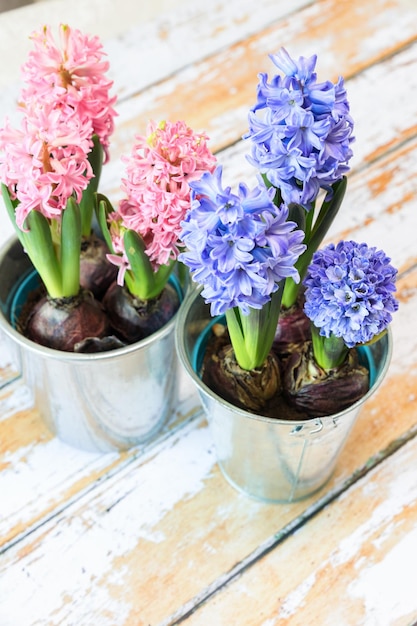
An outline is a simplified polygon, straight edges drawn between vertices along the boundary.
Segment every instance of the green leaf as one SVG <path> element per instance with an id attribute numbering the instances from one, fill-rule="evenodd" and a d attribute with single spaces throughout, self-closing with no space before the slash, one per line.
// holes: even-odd
<path id="1" fill-rule="evenodd" d="M 80 208 L 74 198 L 70 197 L 68 200 L 67 205 L 62 215 L 61 228 L 61 258 L 62 286 L 63 296 L 67 297 L 75 295 L 79 292 L 80 286 L 80 264 L 81 242 L 81 219 Z"/>
<path id="2" fill-rule="evenodd" d="M 172 272 L 176 265 L 176 259 L 171 259 L 168 264 L 159 266 L 157 271 L 153 273 L 154 279 L 154 284 L 153 295 L 149 297 L 156 297 L 163 291 Z"/>
<path id="3" fill-rule="evenodd" d="M 157 297 L 163 290 L 176 263 L 176 260 L 171 260 L 167 265 L 161 265 L 155 272 L 146 251 L 146 246 L 141 236 L 133 230 L 126 229 L 123 238 L 126 255 L 132 269 L 126 270 L 124 281 L 127 288 L 132 295 L 142 300 L 148 300 Z M 108 223 L 108 215 L 115 211 L 106 196 L 97 193 L 95 196 L 95 202 L 97 219 L 103 236 L 110 251 L 115 255 Z"/>
<path id="4" fill-rule="evenodd" d="M 84 190 L 80 204 L 82 234 L 86 237 L 90 235 L 92 224 L 92 218 L 94 210 L 94 195 L 97 191 L 101 175 L 103 160 L 103 149 L 97 135 L 93 135 L 93 148 L 89 154 L 88 159 L 92 167 L 95 176 L 90 180 L 86 189 Z"/>
<path id="5" fill-rule="evenodd" d="M 273 199 L 274 204 L 278 207 L 280 207 L 282 203 L 282 198 L 281 194 L 280 189 L 274 186 L 269 180 L 264 172 L 261 176 L 266 187 L 268 189 L 272 187 L 275 189 L 275 195 Z"/>
<path id="6" fill-rule="evenodd" d="M 97 220 L 99 224 L 100 229 L 104 239 L 110 251 L 114 254 L 114 249 L 113 247 L 111 235 L 109 230 L 107 218 L 110 213 L 115 212 L 110 202 L 107 197 L 102 194 L 94 194 L 94 203 L 96 214 Z"/>
<path id="7" fill-rule="evenodd" d="M 344 198 L 347 186 L 347 179 L 345 175 L 341 179 L 332 185 L 333 194 L 330 201 L 324 201 L 322 205 L 314 225 L 309 243 L 309 247 L 316 251 L 327 233 L 337 214 Z"/>
<path id="8" fill-rule="evenodd" d="M 309 215 L 307 218 L 307 233 L 305 241 L 307 248 L 305 252 L 300 256 L 295 266 L 299 273 L 300 277 L 300 282 L 296 284 L 292 278 L 286 279 L 282 303 L 286 308 L 290 308 L 296 302 L 301 286 L 301 282 L 305 275 L 314 253 L 318 248 L 327 233 L 339 210 L 345 194 L 347 185 L 347 180 L 345 176 L 332 185 L 333 193 L 331 200 L 323 202 L 313 226 L 308 226 Z M 311 233 L 307 234 L 310 229 Z"/>
<path id="9" fill-rule="evenodd" d="M 236 359 L 241 368 L 248 370 L 252 369 L 251 364 L 251 360 L 246 350 L 245 337 L 243 331 L 241 320 L 241 313 L 239 307 L 235 307 L 227 310 L 225 315 L 230 338 Z"/>
<path id="10" fill-rule="evenodd" d="M 137 296 L 139 299 L 146 300 L 156 296 L 155 289 L 153 269 L 149 258 L 145 251 L 146 249 L 143 239 L 134 230 L 126 230 L 124 237 L 124 242 L 125 252 L 130 264 L 131 269 L 126 272 L 125 277 L 125 281 L 128 288 L 132 295 Z"/>
<path id="11" fill-rule="evenodd" d="M 267 308 L 264 307 L 264 318 L 260 320 L 262 327 L 262 340 L 261 351 L 258 358 L 263 362 L 266 358 L 270 351 L 277 331 L 277 327 L 280 313 L 284 282 L 286 281 L 280 281 L 278 290 L 271 295 L 271 300 Z"/>
<path id="12" fill-rule="evenodd" d="M 306 211 L 304 207 L 300 204 L 296 203 L 290 203 L 288 206 L 289 212 L 288 221 L 293 221 L 297 224 L 297 228 L 305 232 L 306 228 Z"/>
<path id="13" fill-rule="evenodd" d="M 251 308 L 248 315 L 243 315 L 238 307 L 226 310 L 226 319 L 230 337 L 236 359 L 241 368 L 246 370 L 250 370 L 258 368 L 262 366 L 271 350 L 278 323 L 283 286 L 281 281 L 278 290 L 271 297 L 271 301 L 269 302 L 260 309 L 255 309 Z"/>
<path id="14" fill-rule="evenodd" d="M 52 239 L 50 227 L 46 218 L 38 210 L 32 210 L 28 215 L 25 222 L 28 231 L 25 235 L 26 241 L 26 250 L 34 266 L 38 272 L 46 288 L 49 295 L 53 298 L 58 298 L 63 296 L 62 287 L 62 277 L 60 265 Z"/>
<path id="15" fill-rule="evenodd" d="M 342 337 L 337 337 L 332 334 L 328 338 L 320 335 L 319 329 L 312 324 L 311 325 L 312 344 L 314 357 L 317 363 L 323 370 L 328 371 L 338 367 L 343 364 L 349 351 Z"/>
<path id="16" fill-rule="evenodd" d="M 316 220 L 313 226 L 307 249 L 297 262 L 296 266 L 300 274 L 301 279 L 303 279 L 314 253 L 319 247 L 335 218 L 340 208 L 346 191 L 347 179 L 344 177 L 333 185 L 333 195 L 330 201 L 323 202 Z"/>
<path id="17" fill-rule="evenodd" d="M 148 256 L 146 253 L 146 246 L 141 236 L 133 230 L 127 230 L 124 235 L 124 240 L 125 252 L 131 267 L 125 274 L 125 282 L 127 287 L 131 294 L 142 300 L 149 300 L 158 296 L 162 292 L 175 265 L 176 259 L 171 260 L 168 264 L 159 266 L 158 270 L 155 272 Z"/>
<path id="18" fill-rule="evenodd" d="M 13 201 L 11 200 L 9 191 L 7 186 L 3 183 L 1 183 L 2 195 L 5 205 L 7 212 L 14 227 L 17 236 L 21 243 L 24 248 L 26 248 L 26 233 L 17 226 L 16 221 L 15 210 L 18 202 L 17 200 Z"/>
<path id="19" fill-rule="evenodd" d="M 16 223 L 15 209 L 17 205 L 18 201 L 12 201 L 7 186 L 2 183 L 2 194 L 7 211 L 14 227 L 18 238 L 35 268 L 38 272 L 45 286 L 48 293 L 51 297 L 62 297 L 62 278 L 60 265 L 52 239 L 49 222 L 39 211 L 33 210 L 29 213 L 25 221 L 25 230 L 21 230 Z"/>

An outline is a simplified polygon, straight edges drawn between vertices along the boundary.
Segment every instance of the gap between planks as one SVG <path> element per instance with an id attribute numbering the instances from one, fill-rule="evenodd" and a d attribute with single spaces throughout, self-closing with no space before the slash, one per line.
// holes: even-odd
<path id="1" fill-rule="evenodd" d="M 347 491 L 379 465 L 388 459 L 417 436 L 417 423 L 411 429 L 393 441 L 385 448 L 374 455 L 365 463 L 354 471 L 350 477 L 329 491 L 310 506 L 297 517 L 292 520 L 279 531 L 267 539 L 256 549 L 227 572 L 215 580 L 200 593 L 181 607 L 167 619 L 161 622 L 159 626 L 175 626 L 183 622 L 232 581 L 243 574 L 247 570 L 290 537 L 295 532 L 300 529 L 308 522 Z"/>
<path id="2" fill-rule="evenodd" d="M 155 456 L 167 446 L 172 445 L 171 441 L 191 429 L 199 427 L 205 420 L 201 407 L 172 427 L 168 423 L 163 431 L 159 433 L 155 439 L 138 448 L 121 453 L 118 462 L 111 464 L 110 469 L 104 471 L 99 477 L 92 481 L 85 487 L 80 489 L 77 493 L 66 499 L 35 521 L 26 526 L 24 531 L 19 532 L 11 539 L 0 546 L 0 556 L 17 544 L 26 539 L 60 514 L 64 513 L 67 509 L 85 498 L 92 492 L 101 486 L 105 481 L 110 480 L 115 476 L 123 471 L 128 471 L 129 466 L 139 461 L 144 464 L 151 458 Z"/>

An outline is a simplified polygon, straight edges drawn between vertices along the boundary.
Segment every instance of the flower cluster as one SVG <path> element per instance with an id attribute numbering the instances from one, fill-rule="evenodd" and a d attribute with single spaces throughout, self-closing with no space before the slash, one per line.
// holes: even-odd
<path id="1" fill-rule="evenodd" d="M 128 197 L 120 202 L 117 219 L 120 225 L 113 224 L 116 247 L 121 241 L 119 234 L 123 228 L 135 231 L 143 238 L 146 246 L 146 252 L 155 268 L 178 257 L 178 239 L 181 228 L 180 224 L 190 206 L 190 182 L 199 178 L 206 171 L 213 171 L 216 160 L 207 145 L 207 136 L 203 133 L 195 133 L 182 120 L 174 123 L 167 121 L 157 125 L 151 121 L 147 130 L 149 136 L 138 136 L 130 157 L 125 157 L 126 169 L 126 176 L 123 180 L 122 188 Z M 111 256 L 110 260 L 119 265 L 121 261 Z M 121 265 L 127 267 L 127 259 Z M 122 252 L 120 245 L 116 252 Z"/>
<path id="2" fill-rule="evenodd" d="M 252 153 L 248 158 L 280 192 L 284 202 L 302 204 L 307 210 L 311 208 L 321 188 L 327 190 L 348 171 L 348 162 L 352 155 L 350 145 L 352 141 L 353 122 L 349 114 L 349 108 L 343 78 L 339 78 L 336 85 L 329 81 L 318 83 L 315 71 L 316 54 L 309 58 L 301 57 L 295 62 L 283 48 L 279 53 L 271 56 L 273 63 L 284 73 L 283 77 L 275 75 L 269 84 L 267 74 L 261 73 L 257 91 L 257 101 L 249 115 L 249 132 L 244 136 L 253 142 Z M 257 111 L 263 111 L 263 116 L 258 115 Z"/>
<path id="3" fill-rule="evenodd" d="M 320 331 L 320 335 L 328 338 L 332 336 L 341 337 L 348 348 L 370 341 L 375 336 L 384 331 L 392 319 L 392 313 L 398 309 L 398 301 L 394 298 L 396 270 L 390 263 L 390 259 L 381 250 L 351 241 L 341 241 L 337 245 L 331 244 L 315 253 L 304 281 L 305 289 L 305 313 Z"/>
<path id="4" fill-rule="evenodd" d="M 53 100 L 63 115 L 76 113 L 82 125 L 92 125 L 92 132 L 97 135 L 108 159 L 109 136 L 113 133 L 115 112 L 113 106 L 116 101 L 116 96 L 109 96 L 113 82 L 107 78 L 106 73 L 109 69 L 109 62 L 104 59 L 105 53 L 98 37 L 87 35 L 66 25 L 61 25 L 59 31 L 61 49 L 56 43 L 48 25 L 40 31 L 34 33 L 31 38 L 35 47 L 29 53 L 27 61 L 22 67 L 22 75 L 26 86 L 22 91 L 23 106 L 30 109 L 49 103 Z"/>
<path id="5" fill-rule="evenodd" d="M 23 230 L 26 218 L 31 210 L 37 210 L 49 219 L 59 218 L 70 196 L 75 195 L 79 203 L 93 173 L 88 157 L 92 144 L 91 140 L 92 134 L 91 124 L 80 124 L 80 120 L 76 113 L 68 111 L 66 116 L 62 116 L 61 110 L 45 105 L 34 114 L 26 116 L 22 122 L 22 130 L 11 128 L 8 122 L 0 132 L 0 149 L 4 154 L 0 161 L 0 179 L 9 187 L 11 198 L 19 200 L 16 209 L 16 225 Z"/>
<path id="6" fill-rule="evenodd" d="M 274 189 L 267 190 L 263 183 L 251 190 L 243 183 L 239 185 L 237 194 L 233 193 L 230 187 L 222 188 L 222 169 L 219 165 L 213 174 L 205 173 L 201 180 L 191 183 L 193 200 L 192 207 L 182 225 L 181 239 L 188 250 L 178 258 L 189 267 L 195 281 L 204 285 L 202 295 L 211 306 L 212 315 L 221 314 L 237 306 L 246 316 L 250 309 L 261 309 L 271 298 L 271 294 L 277 291 L 279 282 L 289 276 L 298 281 L 298 272 L 293 266 L 306 247 L 302 245 L 303 231 L 294 230 L 296 224 L 287 220 L 289 210 L 283 205 L 277 209 L 273 202 Z"/>
<path id="7" fill-rule="evenodd" d="M 29 59 L 23 67 L 23 75 L 26 85 L 21 94 L 21 109 L 24 116 L 20 129 L 15 129 L 7 122 L 0 132 L 0 179 L 7 185 L 12 199 L 17 199 L 16 222 L 19 228 L 23 229 L 25 220 L 30 211 L 37 210 L 47 218 L 59 218 L 70 197 L 74 194 L 78 202 L 94 174 L 87 158 L 93 147 L 93 135 L 97 135 L 102 146 L 106 150 L 113 127 L 114 112 L 112 108 L 115 98 L 109 97 L 109 89 L 112 83 L 104 76 L 109 63 L 101 61 L 103 54 L 98 38 L 90 38 L 61 24 L 62 52 L 55 44 L 48 26 L 32 36 L 36 48 L 29 53 Z"/>

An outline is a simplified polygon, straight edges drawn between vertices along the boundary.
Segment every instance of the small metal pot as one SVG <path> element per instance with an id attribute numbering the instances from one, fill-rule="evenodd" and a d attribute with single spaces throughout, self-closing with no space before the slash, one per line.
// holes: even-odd
<path id="1" fill-rule="evenodd" d="M 34 403 L 50 430 L 66 443 L 85 450 L 106 452 L 126 449 L 146 441 L 159 430 L 172 410 L 176 385 L 177 361 L 174 340 L 175 316 L 160 330 L 139 342 L 107 352 L 82 354 L 54 350 L 34 343 L 15 330 L 10 322 L 12 300 L 20 282 L 34 269 L 29 258 L 23 251 L 18 239 L 14 239 L 6 244 L 0 252 L 0 330 L 4 332 L 23 378 L 33 392 Z"/>
<path id="2" fill-rule="evenodd" d="M 361 406 L 377 388 L 385 376 L 390 361 L 392 349 L 392 338 L 389 332 L 372 345 L 366 348 L 371 377 L 371 387 L 367 394 L 349 408 L 334 415 L 300 421 L 294 421 L 262 417 L 238 408 L 221 398 L 201 381 L 198 374 L 198 362 L 201 357 L 198 352 L 205 348 L 201 341 L 202 333 L 211 322 L 209 306 L 204 303 L 199 290 L 189 294 L 182 306 L 177 319 L 176 344 L 180 360 L 198 389 L 201 401 L 207 417 L 215 444 L 218 462 L 225 477 L 235 488 L 248 495 L 264 501 L 275 502 L 290 502 L 307 497 L 320 488 L 330 479 L 341 451 L 354 424 Z"/>

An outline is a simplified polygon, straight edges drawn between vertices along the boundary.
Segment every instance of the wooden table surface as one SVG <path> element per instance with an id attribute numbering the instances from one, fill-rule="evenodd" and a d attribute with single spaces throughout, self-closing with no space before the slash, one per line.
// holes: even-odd
<path id="1" fill-rule="evenodd" d="M 357 136 L 346 198 L 328 239 L 347 237 L 385 249 L 400 272 L 398 291 L 400 308 L 392 325 L 394 350 L 389 374 L 380 389 L 364 407 L 329 484 L 309 499 L 288 505 L 265 505 L 238 493 L 225 482 L 217 466 L 210 434 L 191 381 L 181 372 L 178 408 L 162 432 L 146 445 L 120 454 L 97 455 L 72 449 L 54 438 L 45 428 L 3 342 L 0 351 L 0 626 L 155 626 L 181 623 L 190 626 L 407 626 L 417 621 L 417 397 L 417 2 L 413 0 L 226 0 L 151 3 L 146 10 L 133 0 L 71 0 L 49 0 L 0 15 L 0 119 L 11 116 L 19 87 L 17 71 L 29 46 L 26 35 L 46 23 L 65 23 L 101 36 L 111 63 L 111 74 L 119 97 L 117 126 L 111 147 L 112 161 L 104 168 L 102 191 L 117 199 L 123 152 L 129 152 L 135 133 L 144 133 L 148 119 L 183 119 L 196 130 L 206 130 L 231 185 L 239 180 L 254 181 L 254 170 L 245 160 L 249 144 L 240 140 L 247 127 L 247 111 L 254 101 L 259 71 L 276 72 L 268 56 L 284 45 L 293 56 L 317 54 L 319 78 L 335 80 L 339 74 L 345 76 Z M 12 233 L 1 207 L 0 244 Z"/>

